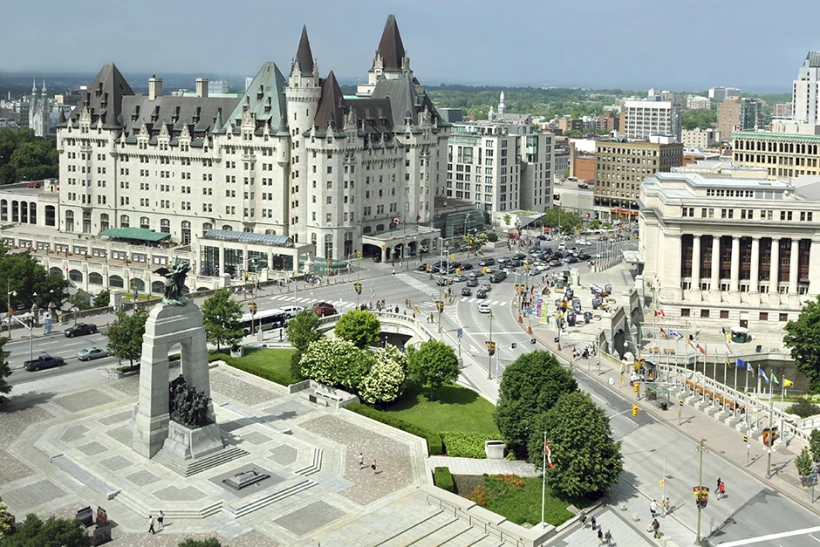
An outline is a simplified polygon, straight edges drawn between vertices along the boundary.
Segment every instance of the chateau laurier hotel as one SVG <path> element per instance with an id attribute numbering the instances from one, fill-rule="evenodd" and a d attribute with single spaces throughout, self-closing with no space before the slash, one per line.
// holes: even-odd
<path id="1" fill-rule="evenodd" d="M 52 230 L 30 230 L 27 239 L 4 233 L 4 239 L 13 245 L 76 255 L 75 245 L 82 254 L 111 261 L 115 252 L 106 234 L 137 245 L 141 238 L 190 247 L 197 276 L 235 275 L 259 265 L 275 270 L 293 271 L 304 254 L 338 261 L 362 251 L 364 255 L 415 252 L 418 246 L 432 244 L 436 234 L 432 228 L 434 200 L 446 174 L 446 148 L 449 131 L 411 69 L 394 16 L 388 18 L 365 84 L 359 85 L 355 96 L 344 96 L 332 70 L 322 79 L 304 28 L 287 80 L 273 61 L 263 65 L 242 97 L 208 97 L 208 80 L 197 79 L 195 96 L 164 96 L 160 77 L 150 78 L 147 95 L 136 95 L 115 65 L 107 63 L 87 88 L 84 98 L 68 117 L 59 119 L 57 135 L 60 157 L 59 200 L 42 191 L 31 198 L 2 196 L 3 220 Z M 36 234 L 54 232 L 56 227 L 65 243 Z M 127 257 L 127 263 L 152 260 Z M 71 264 L 59 264 L 60 270 L 70 271 Z M 85 279 L 77 285 L 94 290 Z"/>

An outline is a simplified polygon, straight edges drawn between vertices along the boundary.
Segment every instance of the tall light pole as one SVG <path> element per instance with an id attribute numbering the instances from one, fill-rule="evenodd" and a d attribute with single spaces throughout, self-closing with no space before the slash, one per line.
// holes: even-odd
<path id="1" fill-rule="evenodd" d="M 492 353 L 488 346 L 488 379 L 492 379 L 491 371 L 492 359 Z M 493 313 L 490 311 L 489 317 L 490 325 L 489 331 L 489 335 L 490 347 L 492 344 L 492 328 L 494 317 Z"/>
<path id="2" fill-rule="evenodd" d="M 16 291 L 11 291 L 10 286 L 10 277 L 7 281 L 7 298 L 8 324 L 9 340 L 11 340 L 11 327 L 13 314 L 13 310 L 11 306 L 11 297 L 17 295 Z"/>
<path id="3" fill-rule="evenodd" d="M 697 527 L 695 545 L 700 546 L 702 545 L 701 530 L 701 520 L 702 504 L 700 500 L 703 488 L 702 483 L 703 479 L 702 475 L 703 471 L 703 455 L 707 450 L 705 443 L 705 439 L 701 438 L 696 449 L 699 453 L 699 476 L 698 487 L 700 490 L 698 493 L 698 510 Z"/>

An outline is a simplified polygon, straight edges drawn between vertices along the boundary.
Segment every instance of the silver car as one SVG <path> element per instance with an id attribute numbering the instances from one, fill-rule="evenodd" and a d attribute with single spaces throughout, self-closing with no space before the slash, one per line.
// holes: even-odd
<path id="1" fill-rule="evenodd" d="M 87 361 L 105 357 L 109 356 L 109 352 L 107 348 L 100 348 L 92 347 L 90 348 L 86 348 L 77 353 L 77 358 L 81 361 Z"/>

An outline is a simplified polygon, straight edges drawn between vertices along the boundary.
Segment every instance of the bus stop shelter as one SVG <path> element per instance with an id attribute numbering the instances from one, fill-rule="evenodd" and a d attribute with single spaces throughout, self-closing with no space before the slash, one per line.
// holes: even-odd
<path id="1" fill-rule="evenodd" d="M 663 410 L 667 410 L 670 406 L 670 390 L 666 385 L 653 383 L 654 382 L 649 382 L 645 384 L 646 386 L 646 394 L 647 400 L 651 402 Z"/>

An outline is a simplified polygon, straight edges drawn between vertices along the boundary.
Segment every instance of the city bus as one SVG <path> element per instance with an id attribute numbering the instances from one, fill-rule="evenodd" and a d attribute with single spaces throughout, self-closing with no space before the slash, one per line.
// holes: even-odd
<path id="1" fill-rule="evenodd" d="M 249 335 L 253 332 L 261 330 L 269 330 L 277 328 L 283 328 L 287 326 L 288 315 L 283 309 L 276 309 L 259 311 L 252 315 L 249 313 L 243 314 L 241 321 L 245 335 Z"/>

